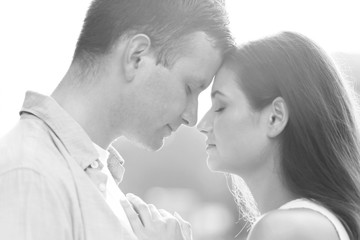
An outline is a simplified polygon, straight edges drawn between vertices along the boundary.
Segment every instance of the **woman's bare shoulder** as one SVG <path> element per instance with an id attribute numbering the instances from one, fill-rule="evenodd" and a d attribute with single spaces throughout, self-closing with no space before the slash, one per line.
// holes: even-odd
<path id="1" fill-rule="evenodd" d="M 302 209 L 292 209 L 276 210 L 268 213 L 264 216 L 255 224 L 250 232 L 248 240 L 314 240 L 322 239 L 333 240 L 339 240 L 337 233 L 335 228 L 328 218 L 317 212 L 309 209 Z"/>

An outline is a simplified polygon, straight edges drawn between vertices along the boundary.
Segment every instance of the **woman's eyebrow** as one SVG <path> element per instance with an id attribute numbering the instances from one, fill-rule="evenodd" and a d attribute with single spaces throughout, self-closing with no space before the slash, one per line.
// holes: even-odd
<path id="1" fill-rule="evenodd" d="M 225 96 L 226 95 L 221 92 L 222 91 L 217 90 L 211 93 L 211 97 L 212 99 L 215 98 L 216 94 L 217 95 Z"/>

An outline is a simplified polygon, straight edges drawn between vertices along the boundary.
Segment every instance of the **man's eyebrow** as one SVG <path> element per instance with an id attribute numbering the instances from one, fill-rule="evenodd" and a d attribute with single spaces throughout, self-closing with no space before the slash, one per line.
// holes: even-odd
<path id="1" fill-rule="evenodd" d="M 201 84 L 199 87 L 201 91 L 205 90 L 210 84 Z M 201 80 L 201 82 L 206 82 L 203 80 Z"/>
<path id="2" fill-rule="evenodd" d="M 195 82 L 200 85 L 201 84 L 202 86 L 205 81 L 206 83 L 206 78 L 200 77 L 202 76 L 198 76 L 194 75 L 196 76 L 190 76 L 189 79 L 194 82 Z"/>
<path id="3" fill-rule="evenodd" d="M 225 96 L 221 91 L 217 90 L 211 93 L 211 97 L 212 99 L 215 98 L 216 95 L 218 94 L 222 96 Z"/>
<path id="4" fill-rule="evenodd" d="M 201 84 L 200 88 L 202 91 L 209 87 L 213 81 L 215 77 L 216 76 L 212 77 L 210 83 L 207 83 L 208 80 L 206 78 L 202 79 L 201 78 L 199 82 L 203 82 L 203 84 Z"/>

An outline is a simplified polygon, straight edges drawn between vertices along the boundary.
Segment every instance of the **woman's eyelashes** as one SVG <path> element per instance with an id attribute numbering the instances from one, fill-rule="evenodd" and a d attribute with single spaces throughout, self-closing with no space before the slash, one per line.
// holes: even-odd
<path id="1" fill-rule="evenodd" d="M 226 108 L 223 106 L 214 108 L 215 110 L 213 111 L 218 113 L 221 112 Z"/>
<path id="2" fill-rule="evenodd" d="M 212 106 L 213 112 L 218 113 L 222 112 L 225 108 L 225 104 L 221 101 L 218 99 L 213 99 Z"/>

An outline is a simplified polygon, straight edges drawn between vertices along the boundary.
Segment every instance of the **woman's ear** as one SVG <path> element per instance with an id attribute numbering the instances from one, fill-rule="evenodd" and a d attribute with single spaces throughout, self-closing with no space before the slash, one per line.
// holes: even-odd
<path id="1" fill-rule="evenodd" d="M 150 39 L 147 35 L 143 34 L 137 34 L 130 38 L 125 48 L 124 54 L 122 60 L 123 67 L 126 80 L 127 81 L 132 81 L 134 78 L 145 56 L 150 53 L 151 44 L 151 40 Z"/>
<path id="2" fill-rule="evenodd" d="M 289 112 L 286 103 L 282 97 L 278 97 L 273 100 L 273 101 L 270 107 L 270 109 L 268 119 L 268 134 L 267 132 L 268 137 L 272 138 L 276 137 L 282 133 L 282 132 L 285 128 L 288 122 L 289 116 Z"/>

